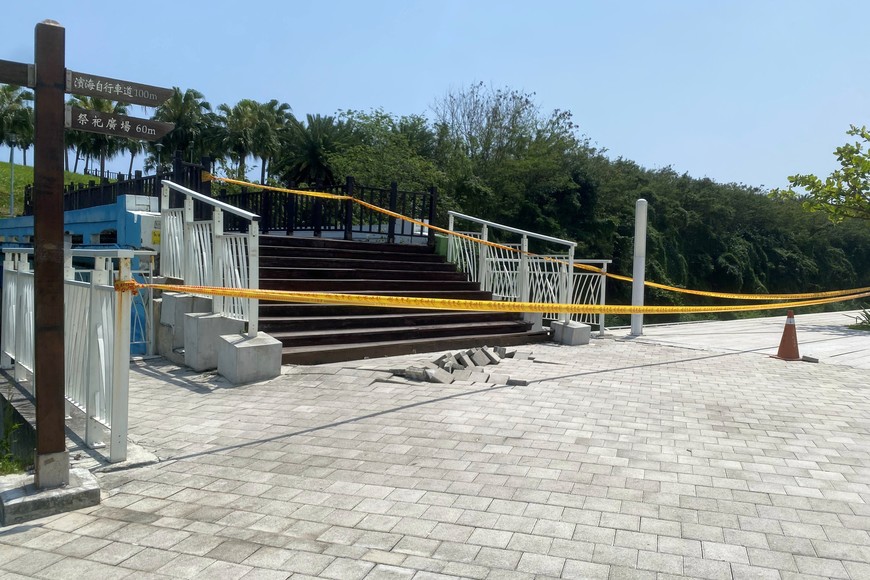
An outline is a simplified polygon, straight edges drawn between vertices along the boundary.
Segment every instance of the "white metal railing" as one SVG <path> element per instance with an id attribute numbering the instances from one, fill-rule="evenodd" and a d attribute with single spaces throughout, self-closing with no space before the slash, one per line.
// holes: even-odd
<path id="1" fill-rule="evenodd" d="M 478 282 L 483 290 L 492 292 L 495 300 L 560 304 L 605 304 L 606 272 L 610 260 L 579 260 L 574 257 L 576 242 L 538 234 L 450 211 L 448 230 L 474 238 L 470 239 L 448 235 L 448 260 L 469 276 L 470 280 Z M 555 308 L 552 312 L 544 313 L 544 318 L 578 321 L 598 326 L 599 333 L 603 335 L 605 328 L 605 314 L 559 314 Z M 552 245 L 565 247 L 564 251 L 546 255 L 529 255 L 529 239 L 537 239 Z M 489 245 L 491 230 L 501 230 L 500 238 L 519 237 L 519 242 L 498 242 L 498 246 Z M 456 230 L 457 219 L 478 226 L 478 231 Z M 575 264 L 586 264 L 599 268 L 601 272 L 580 271 L 575 268 Z"/>
<path id="2" fill-rule="evenodd" d="M 128 292 L 116 292 L 112 284 L 115 265 L 119 278 L 130 279 L 132 260 L 137 253 L 131 250 L 67 250 L 65 254 L 64 281 L 64 318 L 65 396 L 68 406 L 73 406 L 85 414 L 85 441 L 92 449 L 107 445 L 109 462 L 125 461 L 127 452 L 128 398 L 132 295 Z M 3 321 L 0 339 L 0 366 L 13 369 L 15 380 L 36 398 L 39 376 L 34 375 L 33 360 L 34 344 L 33 321 L 34 308 L 33 275 L 29 261 L 33 249 L 4 249 L 3 294 Z M 94 267 L 83 272 L 73 265 L 73 257 L 94 259 Z"/>
<path id="3" fill-rule="evenodd" d="M 247 289 L 259 289 L 259 216 L 214 199 L 164 179 L 161 198 L 161 275 L 182 280 L 185 284 Z M 213 296 L 212 301 L 212 312 L 229 317 L 248 321 L 248 336 L 256 336 L 258 332 L 258 300 Z M 223 221 L 224 213 L 231 213 L 248 221 L 247 234 L 224 234 Z M 213 210 L 212 219 L 196 221 L 194 217 L 194 200 L 211 206 Z M 170 209 L 170 194 L 173 190 L 185 195 L 184 208 Z"/>

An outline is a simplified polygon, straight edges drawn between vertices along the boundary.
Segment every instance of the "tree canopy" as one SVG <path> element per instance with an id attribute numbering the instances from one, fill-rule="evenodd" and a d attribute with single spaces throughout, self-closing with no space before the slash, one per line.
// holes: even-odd
<path id="1" fill-rule="evenodd" d="M 851 217 L 870 221 L 870 152 L 865 148 L 870 142 L 870 133 L 865 125 L 859 128 L 853 124 L 847 134 L 859 138 L 856 142 L 846 144 L 837 148 L 835 152 L 840 168 L 823 180 L 812 174 L 799 174 L 789 177 L 789 189 L 772 191 L 773 196 L 783 199 L 799 199 L 807 210 L 824 212 L 835 224 Z"/>

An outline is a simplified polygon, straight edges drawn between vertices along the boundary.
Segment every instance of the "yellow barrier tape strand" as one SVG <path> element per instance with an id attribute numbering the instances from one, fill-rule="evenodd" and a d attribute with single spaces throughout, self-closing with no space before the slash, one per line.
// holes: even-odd
<path id="1" fill-rule="evenodd" d="M 255 187 L 273 191 L 328 199 L 343 200 L 349 199 L 362 206 L 385 215 L 406 221 L 415 225 L 484 245 L 532 257 L 539 257 L 546 261 L 567 266 L 567 262 L 554 258 L 547 257 L 494 242 L 487 241 L 420 221 L 349 196 L 303 190 L 297 190 L 272 186 L 261 185 L 229 178 L 215 176 L 207 172 L 203 172 L 203 180 L 209 181 L 214 180 L 247 187 Z M 723 299 L 755 301 L 778 300 L 808 300 L 846 296 L 870 291 L 870 287 L 811 293 L 773 294 L 746 294 L 696 290 L 677 287 L 649 281 L 644 281 L 645 286 L 672 292 L 698 296 Z M 574 263 L 575 268 L 603 275 L 615 280 L 632 283 L 634 278 L 608 272 L 606 274 L 603 269 L 586 264 Z"/>
<path id="2" fill-rule="evenodd" d="M 866 297 L 870 296 L 870 292 L 847 296 L 781 303 L 765 304 L 709 306 L 653 306 L 566 304 L 427 298 L 334 293 L 286 291 L 274 290 L 257 290 L 203 286 L 183 286 L 163 284 L 141 284 L 132 280 L 115 282 L 116 291 L 137 291 L 140 287 L 166 291 L 299 303 L 356 305 L 380 307 L 395 307 L 413 309 L 508 312 L 519 313 L 530 312 L 580 314 L 675 314 L 732 312 L 777 309 L 792 309 Z"/>

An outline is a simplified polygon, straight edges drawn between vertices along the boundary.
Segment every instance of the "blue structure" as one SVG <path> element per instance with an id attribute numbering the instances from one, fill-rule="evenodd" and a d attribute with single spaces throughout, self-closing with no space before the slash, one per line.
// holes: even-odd
<path id="1" fill-rule="evenodd" d="M 104 247 L 140 250 L 160 250 L 160 215 L 158 209 L 159 198 L 139 195 L 119 195 L 114 204 L 66 211 L 64 215 L 65 241 L 68 247 Z M 0 247 L 32 247 L 34 231 L 34 219 L 32 215 L 0 219 Z M 146 349 L 144 324 L 131 324 L 131 354 L 145 354 Z M 133 302 L 133 320 L 145 321 L 147 316 L 144 302 L 140 299 Z M 137 257 L 131 266 L 134 271 L 147 269 L 147 264 L 140 264 Z"/>

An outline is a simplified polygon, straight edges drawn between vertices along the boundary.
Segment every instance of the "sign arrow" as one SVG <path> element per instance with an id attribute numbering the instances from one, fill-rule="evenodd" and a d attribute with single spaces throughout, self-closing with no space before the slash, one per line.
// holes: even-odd
<path id="1" fill-rule="evenodd" d="M 106 77 L 77 72 L 67 69 L 66 74 L 66 93 L 95 97 L 127 103 L 156 107 L 164 103 L 174 93 L 173 89 L 169 89 Z"/>
<path id="2" fill-rule="evenodd" d="M 88 110 L 72 106 L 66 106 L 65 127 L 84 131 L 134 139 L 152 141 L 157 141 L 174 129 L 175 124 L 115 114 Z"/>

